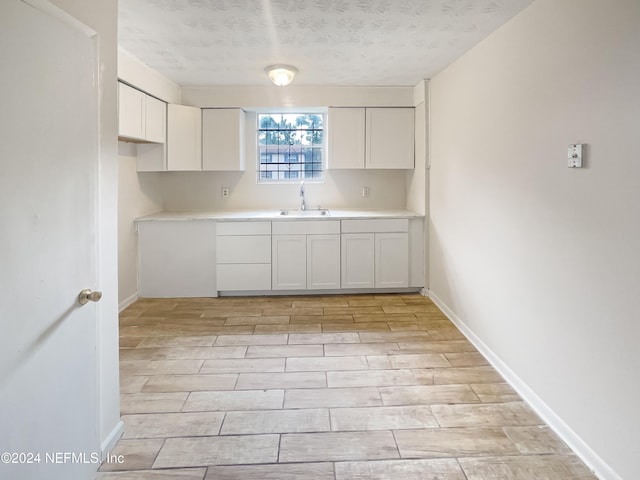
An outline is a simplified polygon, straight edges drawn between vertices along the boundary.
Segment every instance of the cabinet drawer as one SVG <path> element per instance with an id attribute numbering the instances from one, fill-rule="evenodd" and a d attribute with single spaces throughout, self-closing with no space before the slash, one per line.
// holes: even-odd
<path id="1" fill-rule="evenodd" d="M 217 236 L 238 235 L 271 235 L 271 222 L 217 222 Z"/>
<path id="2" fill-rule="evenodd" d="M 306 234 L 340 234 L 340 221 L 336 220 L 332 221 L 318 220 L 294 220 L 290 221 L 273 222 L 272 227 L 272 232 L 274 235 L 279 234 L 285 235 Z"/>
<path id="3" fill-rule="evenodd" d="M 395 218 L 393 219 L 374 219 L 352 220 L 342 220 L 342 233 L 375 233 L 398 232 L 408 232 L 409 228 L 409 220 L 405 218 Z"/>
<path id="4" fill-rule="evenodd" d="M 229 236 L 217 236 L 216 241 L 217 264 L 236 264 L 271 263 L 271 235 L 263 235 L 243 236 L 231 235 Z"/>
<path id="5" fill-rule="evenodd" d="M 220 291 L 239 291 L 262 290 L 271 290 L 271 264 L 225 264 L 223 265 L 217 265 L 217 289 Z"/>

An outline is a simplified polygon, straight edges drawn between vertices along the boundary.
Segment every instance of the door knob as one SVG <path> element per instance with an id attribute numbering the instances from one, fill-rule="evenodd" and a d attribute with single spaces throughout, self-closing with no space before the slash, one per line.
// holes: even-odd
<path id="1" fill-rule="evenodd" d="M 97 302 L 101 299 L 102 295 L 102 291 L 93 291 L 90 289 L 83 289 L 80 293 L 78 297 L 78 301 L 80 305 L 84 305 L 90 301 Z"/>

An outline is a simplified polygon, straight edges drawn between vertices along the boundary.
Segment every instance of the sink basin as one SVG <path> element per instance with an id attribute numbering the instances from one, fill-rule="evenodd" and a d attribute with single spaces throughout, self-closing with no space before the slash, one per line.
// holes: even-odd
<path id="1" fill-rule="evenodd" d="M 328 209 L 317 209 L 315 210 L 280 210 L 278 215 L 282 216 L 297 217 L 319 217 L 330 216 L 330 213 Z"/>

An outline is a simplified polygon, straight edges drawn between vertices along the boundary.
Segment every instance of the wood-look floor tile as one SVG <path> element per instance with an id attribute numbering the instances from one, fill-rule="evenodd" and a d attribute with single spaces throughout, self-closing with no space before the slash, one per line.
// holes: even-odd
<path id="1" fill-rule="evenodd" d="M 241 464 L 272 463 L 277 461 L 280 435 L 244 435 L 238 436 L 167 438 L 153 464 L 153 468 L 165 468 L 195 466 Z"/>
<path id="2" fill-rule="evenodd" d="M 225 414 L 221 412 L 199 412 L 195 413 L 177 413 L 123 415 L 122 419 L 124 423 L 124 433 L 122 438 L 127 439 L 202 436 L 218 435 Z"/>
<path id="3" fill-rule="evenodd" d="M 333 370 L 356 370 L 360 371 L 368 369 L 368 364 L 365 356 L 345 356 L 343 357 L 317 357 L 287 358 L 286 363 L 286 371 L 300 371 L 315 372 Z M 359 374 L 364 372 L 358 372 Z"/>
<path id="4" fill-rule="evenodd" d="M 470 384 L 471 387 L 483 403 L 499 403 L 521 401 L 520 397 L 514 389 L 505 383 L 488 383 L 486 384 Z"/>
<path id="5" fill-rule="evenodd" d="M 238 376 L 237 374 L 210 374 L 208 375 L 158 375 L 150 377 L 142 389 L 141 392 L 180 392 L 203 391 L 230 390 L 234 389 Z"/>
<path id="6" fill-rule="evenodd" d="M 194 374 L 198 373 L 205 360 L 157 360 L 153 361 L 149 360 L 125 360 L 120 362 L 120 370 L 122 375 L 145 375 L 168 374 Z"/>
<path id="7" fill-rule="evenodd" d="M 352 298 L 348 300 L 348 306 L 354 307 L 371 306 L 396 305 L 405 305 L 404 299 L 399 296 L 380 297 L 366 296 L 361 298 Z"/>
<path id="8" fill-rule="evenodd" d="M 164 347 L 187 346 L 202 346 L 204 347 L 213 346 L 217 336 L 213 335 L 203 335 L 201 336 L 177 336 L 155 337 L 148 337 L 143 340 L 139 346 L 144 348 L 151 347 Z"/>
<path id="9" fill-rule="evenodd" d="M 358 334 L 354 332 L 352 333 L 334 333 L 290 334 L 288 339 L 289 344 L 347 344 L 360 343 L 360 338 Z"/>
<path id="10" fill-rule="evenodd" d="M 251 345 L 246 352 L 246 358 L 267 358 L 290 357 L 315 357 L 323 355 L 323 345 L 269 345 L 265 346 L 261 345 Z"/>
<path id="11" fill-rule="evenodd" d="M 319 333 L 322 331 L 320 323 L 305 323 L 301 324 L 271 325 L 256 325 L 254 331 L 255 334 L 275 334 L 279 333 L 296 334 L 308 334 Z"/>
<path id="12" fill-rule="evenodd" d="M 236 390 L 278 389 L 303 388 L 326 388 L 326 376 L 324 372 L 287 372 L 285 373 L 241 373 L 236 384 Z"/>
<path id="13" fill-rule="evenodd" d="M 130 326 L 119 329 L 122 336 L 144 336 L 148 337 L 163 336 L 174 336 L 178 335 L 185 336 L 195 336 L 199 335 L 208 336 L 214 335 L 249 334 L 253 333 L 253 326 L 213 326 L 209 327 L 199 326 L 161 325 L 153 325 L 149 326 Z"/>
<path id="14" fill-rule="evenodd" d="M 162 446 L 164 441 L 163 439 L 138 439 L 124 440 L 118 442 L 111 452 L 111 454 L 114 458 L 122 456 L 123 462 L 104 462 L 100 468 L 101 471 L 138 470 L 151 468 L 155 458 Z"/>
<path id="15" fill-rule="evenodd" d="M 290 433 L 330 431 L 329 414 L 328 409 L 297 409 L 295 410 L 247 411 L 237 411 L 227 412 L 220 433 L 221 435 L 238 434 Z"/>
<path id="16" fill-rule="evenodd" d="M 188 468 L 186 469 L 149 470 L 144 470 L 120 472 L 98 472 L 95 480 L 203 480 L 207 470 L 204 468 Z"/>
<path id="17" fill-rule="evenodd" d="M 288 338 L 287 334 L 250 335 L 240 334 L 242 335 L 219 335 L 215 343 L 215 346 L 222 346 L 245 345 L 249 346 L 254 345 L 276 345 L 280 344 L 283 345 L 287 343 Z"/>
<path id="18" fill-rule="evenodd" d="M 384 343 L 397 342 L 426 342 L 430 341 L 430 337 L 428 333 L 424 332 L 360 332 L 359 335 L 362 343 Z"/>
<path id="19" fill-rule="evenodd" d="M 548 426 L 525 426 L 523 427 L 504 427 L 503 430 L 508 437 L 516 446 L 519 452 L 525 455 L 533 455 L 556 454 L 567 455 L 571 454 L 571 451 Z"/>
<path id="20" fill-rule="evenodd" d="M 320 316 L 316 315 L 294 315 L 290 317 L 290 324 L 299 324 L 310 323 L 314 324 L 319 323 L 353 323 L 353 315 L 324 315 Z"/>
<path id="21" fill-rule="evenodd" d="M 306 389 L 295 389 L 287 390 L 285 394 L 284 408 L 320 408 L 343 407 L 374 406 L 382 406 L 382 401 L 377 388 L 367 387 L 361 388 Z"/>
<path id="22" fill-rule="evenodd" d="M 359 462 L 339 462 L 335 464 L 336 480 L 462 480 L 467 480 L 455 459 L 418 459 L 416 460 L 390 460 Z"/>
<path id="23" fill-rule="evenodd" d="M 463 352 L 461 353 L 445 353 L 445 356 L 452 366 L 457 367 L 486 366 L 490 366 L 489 362 L 478 352 Z"/>
<path id="24" fill-rule="evenodd" d="M 336 297 L 329 298 L 323 298 L 321 297 L 317 299 L 299 299 L 293 301 L 292 306 L 297 308 L 306 307 L 348 307 L 350 304 L 349 300 L 342 298 Z"/>
<path id="25" fill-rule="evenodd" d="M 333 463 L 326 462 L 324 463 L 276 464 L 244 466 L 219 466 L 209 467 L 206 480 L 334 480 L 334 472 Z"/>
<path id="26" fill-rule="evenodd" d="M 283 463 L 290 462 L 301 462 L 354 460 L 387 459 L 400 458 L 392 432 L 388 431 L 373 431 L 371 432 L 341 432 L 294 434 L 283 434 L 281 439 L 279 461 Z"/>
<path id="27" fill-rule="evenodd" d="M 417 304 L 415 305 L 385 305 L 382 307 L 385 314 L 417 314 L 432 311 L 438 308 L 431 305 L 425 304 Z"/>
<path id="28" fill-rule="evenodd" d="M 171 347 L 167 348 L 166 358 L 169 359 L 203 359 L 201 360 L 224 358 L 244 358 L 247 347 L 245 346 L 207 346 L 203 347 L 193 346 L 184 346 L 180 347 Z"/>
<path id="29" fill-rule="evenodd" d="M 284 315 L 280 315 L 272 316 L 260 315 L 262 316 L 233 317 L 227 318 L 224 325 L 280 325 L 289 323 L 289 316 Z"/>
<path id="30" fill-rule="evenodd" d="M 353 307 L 324 307 L 324 315 L 382 315 L 385 313 L 382 306 L 355 306 Z"/>
<path id="31" fill-rule="evenodd" d="M 392 370 L 355 371 L 331 371 L 327 372 L 327 384 L 329 388 L 344 387 L 368 387 L 404 385 L 415 385 L 416 381 L 411 370 L 403 369 L 394 369 Z M 352 357 L 332 357 L 339 360 L 343 360 Z M 287 361 L 287 369 L 290 360 Z M 364 363 L 366 366 L 366 359 Z M 335 370 L 341 369 L 331 369 Z"/>
<path id="32" fill-rule="evenodd" d="M 245 410 L 264 410 L 281 409 L 283 406 L 284 390 L 246 390 L 244 391 L 197 392 L 192 392 L 188 397 L 182 408 L 184 412 L 226 411 Z"/>
<path id="33" fill-rule="evenodd" d="M 359 323 L 391 322 L 401 322 L 416 321 L 416 317 L 411 314 L 379 314 L 357 314 L 353 315 L 354 322 Z"/>
<path id="34" fill-rule="evenodd" d="M 365 323 L 347 322 L 338 322 L 322 323 L 322 332 L 350 332 L 373 331 L 390 331 L 387 323 L 382 321 L 378 322 Z"/>
<path id="35" fill-rule="evenodd" d="M 142 388 L 151 377 L 147 376 L 127 375 L 120 375 L 120 394 L 131 393 L 140 393 Z"/>
<path id="36" fill-rule="evenodd" d="M 532 410 L 529 406 L 522 402 L 511 402 L 513 403 L 470 405 L 436 405 L 432 406 L 432 410 L 438 421 L 442 427 L 469 427 L 492 426 L 523 426 L 540 425 L 543 423 Z"/>
<path id="37" fill-rule="evenodd" d="M 460 458 L 459 462 L 469 480 L 529 480 L 533 479 L 540 480 L 596 480 L 596 478 L 579 459 L 573 456 L 524 456 L 477 458 Z"/>
<path id="38" fill-rule="evenodd" d="M 262 308 L 253 306 L 245 307 L 234 305 L 234 306 L 218 308 L 212 308 L 203 310 L 202 317 L 213 317 L 222 318 L 237 317 L 258 316 L 262 316 Z"/>
<path id="39" fill-rule="evenodd" d="M 436 341 L 453 340 L 462 340 L 467 338 L 458 330 L 454 327 L 449 328 L 444 328 L 434 329 L 428 328 L 427 331 L 431 336 L 432 340 Z"/>
<path id="40" fill-rule="evenodd" d="M 417 429 L 438 427 L 438 424 L 429 407 L 420 405 L 420 406 L 377 407 L 355 408 L 331 408 L 331 430 L 336 431 L 359 431 L 380 430 Z"/>
<path id="41" fill-rule="evenodd" d="M 440 353 L 444 354 L 455 353 L 463 353 L 468 352 L 473 353 L 477 351 L 471 343 L 466 340 L 452 340 L 450 341 L 436 341 L 416 342 L 412 341 L 404 342 L 398 342 L 399 349 L 406 353 Z"/>
<path id="42" fill-rule="evenodd" d="M 174 393 L 145 393 L 123 394 L 120 397 L 120 410 L 122 414 L 147 413 L 179 412 L 187 399 L 188 393 L 182 392 Z"/>
<path id="43" fill-rule="evenodd" d="M 146 338 L 147 337 L 121 337 L 120 340 L 119 344 L 120 348 L 134 348 L 139 346 Z"/>
<path id="44" fill-rule="evenodd" d="M 362 343 L 360 344 L 329 344 L 325 345 L 324 350 L 326 356 L 338 356 L 361 355 L 371 356 L 401 353 L 397 343 Z"/>
<path id="45" fill-rule="evenodd" d="M 273 307 L 263 308 L 263 312 L 262 315 L 267 316 L 279 315 L 294 316 L 302 316 L 315 315 L 319 316 L 323 315 L 323 307 L 282 307 Z"/>
<path id="46" fill-rule="evenodd" d="M 407 430 L 394 431 L 395 436 L 400 453 L 403 458 L 435 458 L 471 456 L 512 455 L 517 454 L 518 450 L 501 429 L 497 428 L 462 428 L 458 429 L 448 428 L 437 428 L 433 429 Z"/>
<path id="47" fill-rule="evenodd" d="M 201 374 L 226 373 L 266 372 L 283 372 L 285 367 L 285 358 L 270 358 L 268 359 L 228 359 L 208 360 L 204 362 L 200 371 Z"/>
<path id="48" fill-rule="evenodd" d="M 367 358 L 371 369 L 383 369 L 406 368 L 418 369 L 427 368 L 448 367 L 451 365 L 443 354 L 399 354 L 397 355 L 369 356 Z"/>
<path id="49" fill-rule="evenodd" d="M 425 405 L 448 404 L 460 404 L 479 403 L 480 401 L 471 388 L 467 385 L 425 385 L 421 386 L 410 386 L 380 387 L 379 390 L 384 405 Z"/>
<path id="50" fill-rule="evenodd" d="M 417 379 L 420 383 L 424 382 L 436 384 L 471 384 L 494 383 L 504 383 L 504 380 L 493 367 L 468 367 L 464 368 L 445 368 L 423 369 L 415 369 L 414 373 Z"/>

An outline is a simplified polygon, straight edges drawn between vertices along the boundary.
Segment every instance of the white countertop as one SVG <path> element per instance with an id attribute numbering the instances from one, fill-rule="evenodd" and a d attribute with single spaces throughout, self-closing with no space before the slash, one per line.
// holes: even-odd
<path id="1" fill-rule="evenodd" d="M 273 209 L 269 210 L 240 210 L 218 211 L 161 212 L 137 218 L 135 222 L 160 221 L 197 221 L 204 220 L 227 221 L 280 220 L 286 221 L 299 220 L 332 220 L 355 219 L 394 218 L 421 218 L 425 216 L 409 210 L 363 210 L 329 209 L 329 215 L 320 216 L 308 215 L 301 215 L 295 210 L 290 210 L 290 215 L 281 215 L 279 210 Z"/>

